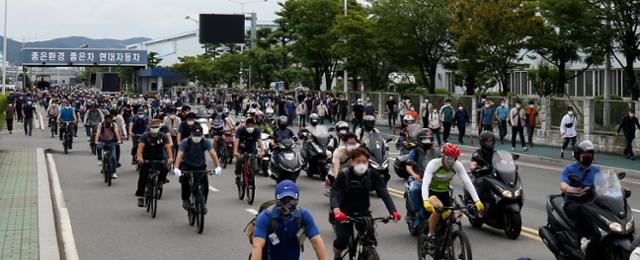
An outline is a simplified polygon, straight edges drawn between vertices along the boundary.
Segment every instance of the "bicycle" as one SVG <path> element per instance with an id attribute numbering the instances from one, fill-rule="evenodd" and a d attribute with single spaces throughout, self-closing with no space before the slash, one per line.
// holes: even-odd
<path id="1" fill-rule="evenodd" d="M 206 201 L 204 195 L 204 189 L 208 189 L 208 187 L 203 187 L 202 178 L 207 178 L 207 174 L 212 174 L 212 171 L 200 170 L 198 171 L 189 171 L 183 172 L 185 177 L 189 178 L 189 184 L 191 192 L 189 200 L 190 202 L 190 206 L 188 210 L 188 221 L 191 226 L 196 225 L 196 229 L 199 234 L 203 233 L 204 227 L 204 220 L 206 212 L 203 211 L 206 207 Z"/>
<path id="2" fill-rule="evenodd" d="M 157 201 L 161 198 L 163 189 L 163 181 L 159 181 L 160 167 L 167 162 L 163 160 L 144 160 L 145 165 L 150 163 L 151 167 L 148 172 L 147 183 L 144 194 L 146 207 L 146 212 L 151 212 L 152 218 L 155 218 L 157 213 Z"/>
<path id="3" fill-rule="evenodd" d="M 428 222 L 422 225 L 417 244 L 418 259 L 422 260 L 427 259 L 449 259 L 472 260 L 472 255 L 470 243 L 467 235 L 463 232 L 462 227 L 461 220 L 464 214 L 472 210 L 476 210 L 474 205 L 471 204 L 466 206 L 460 201 L 456 199 L 451 207 L 443 207 L 437 208 L 433 214 L 441 214 L 445 212 L 449 212 L 448 216 L 440 220 L 437 227 L 436 238 L 437 242 L 435 248 L 429 251 L 428 242 L 428 231 L 429 227 Z"/>
<path id="4" fill-rule="evenodd" d="M 233 154 L 234 136 L 235 136 L 234 131 L 230 130 L 226 130 L 225 132 L 224 130 L 224 142 L 223 142 L 226 147 L 227 152 L 226 155 L 226 160 L 225 164 L 229 164 L 232 163 L 233 158 Z"/>
<path id="5" fill-rule="evenodd" d="M 113 170 L 112 159 L 112 153 L 111 149 L 105 148 L 103 144 L 102 147 L 102 166 L 101 173 L 102 173 L 104 177 L 104 182 L 109 186 L 113 185 L 112 184 L 112 176 Z"/>
<path id="6" fill-rule="evenodd" d="M 228 153 L 225 141 L 224 142 L 223 138 L 218 138 L 217 143 L 217 152 L 216 150 L 221 166 L 221 167 L 226 169 L 227 165 L 227 159 Z"/>
<path id="7" fill-rule="evenodd" d="M 65 130 L 64 131 L 63 142 L 64 153 L 68 155 L 68 150 L 71 149 L 73 140 L 74 130 L 74 123 L 70 122 L 62 122 L 60 127 Z"/>
<path id="8" fill-rule="evenodd" d="M 241 173 L 240 180 L 236 183 L 238 191 L 238 196 L 239 200 L 243 200 L 246 194 L 248 204 L 252 205 L 254 201 L 256 188 L 255 183 L 255 176 L 256 174 L 252 164 L 253 160 L 257 158 L 255 154 L 251 154 L 245 153 L 240 158 L 241 162 Z"/>
<path id="9" fill-rule="evenodd" d="M 376 244 L 376 241 L 371 241 L 369 231 L 374 228 L 376 222 L 388 223 L 394 218 L 390 217 L 380 217 L 376 218 L 369 216 L 363 216 L 359 217 L 348 217 L 347 220 L 340 223 L 353 223 L 358 235 L 350 237 L 347 249 L 342 254 L 341 258 L 344 259 L 348 256 L 350 260 L 358 259 L 359 260 L 379 260 L 380 258 L 375 248 Z"/>

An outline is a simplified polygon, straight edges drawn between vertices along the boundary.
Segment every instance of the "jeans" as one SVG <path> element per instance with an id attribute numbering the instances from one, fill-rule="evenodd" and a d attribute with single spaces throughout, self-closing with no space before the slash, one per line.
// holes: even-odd
<path id="1" fill-rule="evenodd" d="M 532 139 L 534 134 L 535 126 L 527 126 L 528 141 L 528 145 L 531 147 L 533 147 L 533 144 Z"/>
<path id="2" fill-rule="evenodd" d="M 430 128 L 430 131 L 431 129 L 433 135 L 436 139 L 438 143 L 438 146 L 441 146 L 442 144 L 440 133 L 440 129 L 438 128 Z"/>
<path id="3" fill-rule="evenodd" d="M 515 148 L 516 144 L 516 135 L 518 135 L 519 134 L 521 142 L 522 147 L 526 147 L 526 145 L 524 135 L 524 130 L 522 126 L 512 126 L 512 138 L 511 142 L 512 144 L 512 148 Z"/>
<path id="4" fill-rule="evenodd" d="M 24 127 L 25 135 L 29 135 L 30 136 L 32 135 L 33 125 L 33 118 L 24 118 Z"/>
<path id="5" fill-rule="evenodd" d="M 450 131 L 452 126 L 452 123 L 450 122 L 443 122 L 443 130 L 444 128 L 443 139 L 446 144 L 450 135 Z"/>
<path id="6" fill-rule="evenodd" d="M 629 136 L 625 135 L 625 147 L 624 152 L 625 156 L 629 157 L 633 157 L 634 156 L 632 144 L 635 137 L 633 136 Z"/>
<path id="7" fill-rule="evenodd" d="M 504 141 L 504 138 L 507 134 L 507 124 L 506 120 L 499 120 L 498 126 L 499 130 L 499 139 L 501 142 Z"/>
<path id="8" fill-rule="evenodd" d="M 185 200 L 189 200 L 189 198 L 191 194 L 191 190 L 189 182 L 189 178 L 186 176 L 181 176 L 179 180 L 181 184 L 181 197 L 183 201 Z M 205 201 L 207 200 L 209 189 L 208 180 L 208 176 L 205 175 L 202 179 L 202 188 L 205 199 Z M 180 168 L 181 168 L 182 171 L 193 171 L 206 170 L 206 165 L 204 165 L 200 167 L 194 167 L 186 164 L 182 164 Z"/>
<path id="9" fill-rule="evenodd" d="M 133 135 L 132 138 L 132 148 L 131 153 L 132 157 L 132 161 L 135 161 L 136 159 L 137 149 L 139 140 L 141 137 L 141 135 Z"/>
<path id="10" fill-rule="evenodd" d="M 408 194 L 408 198 L 412 209 L 416 215 L 421 214 L 423 214 L 422 197 L 422 180 L 413 180 L 411 177 L 411 181 L 409 185 Z"/>
<path id="11" fill-rule="evenodd" d="M 98 160 L 102 161 L 103 160 L 102 155 L 103 148 L 109 149 L 111 152 L 111 159 L 112 173 L 116 174 L 116 164 L 117 160 L 116 155 L 117 155 L 116 148 L 116 143 L 113 141 L 102 141 L 101 143 L 97 145 L 97 152 Z"/>
<path id="12" fill-rule="evenodd" d="M 567 150 L 566 149 L 568 145 L 570 141 L 571 142 L 572 148 L 572 150 L 575 146 L 577 140 L 577 136 L 573 136 L 575 137 L 566 137 L 564 138 L 564 142 L 561 151 Z"/>

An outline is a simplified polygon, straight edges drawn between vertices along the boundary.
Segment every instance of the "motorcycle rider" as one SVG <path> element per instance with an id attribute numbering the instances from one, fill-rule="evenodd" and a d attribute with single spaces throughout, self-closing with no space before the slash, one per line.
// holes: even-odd
<path id="1" fill-rule="evenodd" d="M 493 155 L 495 151 L 494 147 L 496 142 L 496 137 L 494 133 L 490 131 L 484 131 L 479 135 L 480 143 L 480 148 L 475 151 L 471 158 L 470 163 L 470 171 L 475 174 L 473 180 L 477 187 L 483 187 L 483 177 L 487 174 L 492 173 L 493 163 Z M 476 172 L 479 169 L 485 167 L 488 169 L 486 171 Z"/>
<path id="2" fill-rule="evenodd" d="M 593 224 L 585 220 L 589 219 L 581 217 L 587 214 L 584 208 L 584 204 L 591 202 L 594 198 L 592 191 L 594 188 L 594 181 L 600 170 L 598 166 L 592 165 L 595 153 L 595 147 L 591 141 L 586 140 L 579 143 L 574 149 L 574 158 L 576 161 L 566 165 L 561 173 L 560 180 L 560 189 L 562 190 L 564 199 L 564 210 L 566 214 L 575 224 L 575 230 L 582 239 L 581 242 L 584 248 L 586 247 L 585 253 L 588 260 L 590 255 L 597 255 L 596 249 L 600 247 L 595 243 L 600 240 Z M 582 185 L 574 182 L 569 179 L 569 175 L 574 175 L 581 179 Z M 567 196 L 567 193 L 582 194 L 581 196 Z"/>
<path id="3" fill-rule="evenodd" d="M 371 173 L 369 169 L 369 153 L 363 148 L 356 148 L 351 153 L 352 156 L 351 167 L 341 170 L 332 186 L 330 199 L 332 211 L 336 220 L 335 227 L 336 238 L 333 243 L 334 249 L 334 259 L 341 259 L 342 251 L 346 249 L 353 232 L 353 224 L 349 223 L 341 223 L 348 219 L 348 216 L 370 216 L 370 188 L 373 187 L 378 197 L 382 199 L 390 215 L 396 222 L 400 220 L 401 216 L 397 211 L 386 186 L 384 181 L 380 175 Z M 364 241 L 373 241 L 374 245 L 363 245 L 366 246 L 375 246 L 377 243 L 375 239 L 375 230 L 369 230 L 370 239 Z"/>
<path id="4" fill-rule="evenodd" d="M 417 146 L 409 152 L 407 161 L 406 170 L 410 176 L 408 180 L 409 185 L 408 192 L 408 196 L 412 210 L 419 216 L 414 223 L 414 226 L 420 226 L 419 220 L 426 220 L 426 215 L 420 204 L 421 198 L 422 179 L 427 165 L 431 160 L 440 156 L 438 152 L 433 147 L 433 135 L 429 129 L 423 129 L 418 135 L 417 140 L 418 146 Z"/>
<path id="5" fill-rule="evenodd" d="M 152 166 L 148 163 L 143 162 L 146 160 L 166 160 L 167 165 L 162 165 L 160 169 L 159 181 L 165 182 L 168 171 L 168 166 L 173 163 L 173 152 L 171 146 L 171 140 L 165 135 L 160 133 L 160 129 L 162 125 L 162 121 L 158 119 L 151 121 L 150 125 L 149 132 L 144 134 L 139 140 L 137 152 L 137 161 L 140 166 L 140 171 L 137 188 L 135 194 L 138 198 L 138 207 L 144 207 L 144 191 L 147 184 L 149 171 Z"/>
<path id="6" fill-rule="evenodd" d="M 287 127 L 288 125 L 288 118 L 285 116 L 280 116 L 278 119 L 278 126 L 279 127 L 274 130 L 272 135 L 273 139 L 272 138 L 272 143 L 274 146 L 279 144 L 282 140 L 289 139 L 296 139 L 292 130 Z"/>
<path id="7" fill-rule="evenodd" d="M 379 133 L 379 132 L 375 127 L 375 120 L 374 116 L 368 115 L 363 118 L 363 127 L 359 128 L 355 131 L 355 135 L 359 138 L 359 142 L 362 144 L 368 144 L 370 134 L 376 132 L 374 133 Z"/>
<path id="8" fill-rule="evenodd" d="M 264 113 L 260 111 L 258 111 L 257 113 L 256 111 L 255 117 L 256 127 L 263 133 L 271 135 L 273 131 L 272 130 L 270 124 L 269 124 L 265 122 Z"/>
<path id="9" fill-rule="evenodd" d="M 460 150 L 458 146 L 450 143 L 445 143 L 442 148 L 442 157 L 431 160 L 427 165 L 423 174 L 422 191 L 423 205 L 427 212 L 433 213 L 436 208 L 452 206 L 452 199 L 449 192 L 449 183 L 454 176 L 458 176 L 462 182 L 465 188 L 471 196 L 479 212 L 484 212 L 484 206 L 480 200 L 472 183 L 463 165 L 458 159 L 460 155 Z M 435 246 L 435 240 L 436 228 L 440 218 L 440 214 L 431 214 L 429 221 L 429 235 L 428 239 L 430 249 Z"/>

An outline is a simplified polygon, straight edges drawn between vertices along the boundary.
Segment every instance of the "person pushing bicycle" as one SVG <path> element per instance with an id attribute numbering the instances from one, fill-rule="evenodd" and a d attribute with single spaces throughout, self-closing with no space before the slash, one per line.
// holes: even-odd
<path id="1" fill-rule="evenodd" d="M 138 198 L 138 207 L 144 207 L 144 191 L 147 184 L 149 171 L 152 167 L 152 165 L 143 161 L 157 161 L 166 160 L 167 164 L 165 165 L 161 165 L 159 169 L 160 171 L 159 180 L 163 182 L 165 181 L 168 173 L 168 166 L 173 163 L 173 153 L 171 140 L 168 139 L 166 135 L 160 133 L 160 129 L 162 124 L 161 120 L 155 119 L 150 124 L 149 132 L 140 137 L 137 150 L 137 161 L 140 166 L 140 171 L 137 188 L 135 194 Z"/>
<path id="2" fill-rule="evenodd" d="M 257 147 L 260 147 L 259 157 L 262 157 L 264 153 L 263 143 L 260 141 L 261 133 L 260 129 L 255 127 L 255 120 L 250 117 L 245 120 L 244 126 L 240 127 L 236 132 L 234 140 L 234 155 L 236 158 L 236 166 L 235 168 L 236 182 L 237 185 L 240 181 L 240 174 L 242 169 L 242 165 L 244 160 L 240 159 L 242 154 L 258 154 Z M 257 172 L 258 168 L 257 157 L 253 157 L 251 164 L 253 168 L 253 172 Z"/>
<path id="3" fill-rule="evenodd" d="M 182 171 L 206 171 L 206 163 L 205 152 L 209 154 L 212 160 L 216 166 L 213 172 L 217 175 L 220 175 L 222 171 L 218 158 L 211 141 L 203 138 L 203 129 L 199 126 L 194 126 L 191 130 L 191 136 L 181 141 L 175 163 L 174 175 L 178 177 L 182 177 Z M 180 178 L 181 188 L 181 196 L 184 208 L 188 210 L 191 206 L 189 199 L 191 191 L 189 181 L 187 178 Z M 204 177 L 203 180 L 203 186 L 208 188 L 208 178 Z M 204 191 L 205 203 L 207 198 L 209 189 L 205 188 Z M 206 208 L 204 208 L 204 214 L 206 214 Z"/>

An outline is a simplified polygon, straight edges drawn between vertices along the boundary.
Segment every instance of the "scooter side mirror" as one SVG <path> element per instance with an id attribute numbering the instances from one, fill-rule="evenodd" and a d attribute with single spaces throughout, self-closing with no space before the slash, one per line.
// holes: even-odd
<path id="1" fill-rule="evenodd" d="M 631 196 L 631 190 L 625 187 L 623 187 L 623 191 L 624 191 L 625 198 L 630 198 Z"/>
<path id="2" fill-rule="evenodd" d="M 619 172 L 617 175 L 618 179 L 621 180 L 625 178 L 626 176 L 626 172 Z"/>
<path id="3" fill-rule="evenodd" d="M 516 154 L 512 154 L 512 159 L 514 160 L 518 160 L 520 157 L 520 155 Z"/>

